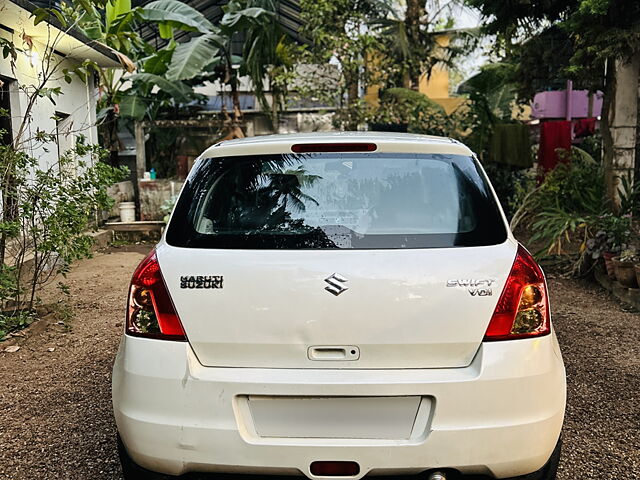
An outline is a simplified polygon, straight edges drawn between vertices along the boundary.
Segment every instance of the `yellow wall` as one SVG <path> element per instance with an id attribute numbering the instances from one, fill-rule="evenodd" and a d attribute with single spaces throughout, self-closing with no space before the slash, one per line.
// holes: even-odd
<path id="1" fill-rule="evenodd" d="M 428 79 L 426 75 L 421 76 L 419 87 L 419 92 L 424 94 L 434 101 L 442 106 L 448 115 L 455 110 L 466 101 L 466 97 L 451 97 L 449 94 L 449 72 L 447 68 L 443 66 L 435 66 L 432 70 L 431 74 Z M 380 85 L 373 84 L 368 86 L 364 97 L 366 102 L 370 105 L 375 106 L 379 106 L 379 95 Z M 448 34 L 439 35 L 436 40 L 439 45 L 444 47 L 449 45 L 450 38 Z"/>
<path id="2" fill-rule="evenodd" d="M 449 73 L 447 67 L 436 65 L 433 69 L 428 79 L 426 75 L 421 76 L 419 87 L 419 91 L 433 100 L 449 98 Z M 444 34 L 436 37 L 436 42 L 442 47 L 447 47 L 450 42 L 450 38 L 448 34 Z"/>
<path id="3" fill-rule="evenodd" d="M 378 107 L 380 103 L 379 100 L 379 96 L 380 86 L 376 84 L 367 86 L 364 97 L 365 102 L 369 105 L 374 107 Z"/>
<path id="4" fill-rule="evenodd" d="M 434 67 L 429 78 L 425 75 L 421 76 L 419 87 L 419 92 L 424 94 L 432 99 L 449 98 L 449 75 L 448 70 L 440 67 Z"/>

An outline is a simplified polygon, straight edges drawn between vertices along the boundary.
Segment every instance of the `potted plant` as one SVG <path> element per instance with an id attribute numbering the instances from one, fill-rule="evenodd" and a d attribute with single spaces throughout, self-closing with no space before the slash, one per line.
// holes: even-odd
<path id="1" fill-rule="evenodd" d="M 612 279 L 615 279 L 615 273 L 613 265 L 612 258 L 620 254 L 619 248 L 616 248 L 614 239 L 612 234 L 600 229 L 593 237 L 587 240 L 586 245 L 586 252 L 591 261 L 596 261 L 600 258 L 602 258 L 604 263 L 607 275 Z"/>
<path id="2" fill-rule="evenodd" d="M 607 274 L 611 279 L 615 280 L 616 276 L 614 267 L 612 259 L 617 256 L 620 252 L 609 251 L 605 251 L 601 254 L 604 261 L 605 267 Z"/>
<path id="3" fill-rule="evenodd" d="M 634 249 L 628 249 L 623 251 L 620 256 L 615 257 L 612 259 L 617 280 L 622 285 L 629 288 L 638 288 L 638 283 L 635 270 L 634 265 L 640 262 L 640 258 Z"/>
<path id="4" fill-rule="evenodd" d="M 614 266 L 613 258 L 620 255 L 620 253 L 626 246 L 629 240 L 631 227 L 631 219 L 629 215 L 616 215 L 609 213 L 599 216 L 594 226 L 599 230 L 593 238 L 593 245 L 591 249 L 595 252 L 600 253 L 603 259 L 608 276 L 613 279 L 617 279 Z"/>

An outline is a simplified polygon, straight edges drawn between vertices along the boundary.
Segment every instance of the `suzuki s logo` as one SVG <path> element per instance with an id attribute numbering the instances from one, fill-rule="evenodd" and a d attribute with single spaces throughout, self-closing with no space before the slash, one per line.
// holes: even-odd
<path id="1" fill-rule="evenodd" d="M 335 273 L 330 276 L 324 280 L 328 285 L 325 290 L 336 296 L 340 295 L 349 288 L 344 285 L 348 280 L 340 274 Z"/>

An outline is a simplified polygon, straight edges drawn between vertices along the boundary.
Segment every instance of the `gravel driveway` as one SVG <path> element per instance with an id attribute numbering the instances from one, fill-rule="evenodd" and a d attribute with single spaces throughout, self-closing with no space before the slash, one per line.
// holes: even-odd
<path id="1" fill-rule="evenodd" d="M 121 479 L 115 449 L 115 431 L 110 402 L 110 371 L 121 333 L 125 298 L 131 272 L 143 256 L 144 248 L 110 249 L 78 264 L 68 278 L 75 317 L 69 330 L 61 325 L 51 325 L 42 333 L 33 335 L 23 341 L 17 353 L 0 353 L 0 479 L 5 480 L 112 480 Z M 607 480 L 640 479 L 640 314 L 626 312 L 603 291 L 587 282 L 549 278 L 555 323 L 567 366 L 569 394 L 560 480 Z"/>

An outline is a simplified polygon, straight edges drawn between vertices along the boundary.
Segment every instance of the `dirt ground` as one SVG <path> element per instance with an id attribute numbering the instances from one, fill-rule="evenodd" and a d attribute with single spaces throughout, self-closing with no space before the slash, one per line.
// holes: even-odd
<path id="1" fill-rule="evenodd" d="M 14 353 L 0 353 L 0 480 L 113 480 L 120 479 L 115 443 L 115 428 L 111 410 L 110 391 L 111 368 L 121 333 L 127 286 L 132 272 L 148 247 L 110 249 L 78 264 L 68 277 L 74 316 L 69 328 L 57 324 L 49 325 L 45 331 L 20 340 L 20 350 Z M 550 285 L 554 319 L 567 367 L 569 396 L 564 433 L 564 446 L 559 480 L 607 480 L 640 479 L 640 314 L 628 312 L 600 289 L 587 282 L 551 277 Z M 53 289 L 49 294 L 48 301 L 55 300 L 56 293 Z"/>

